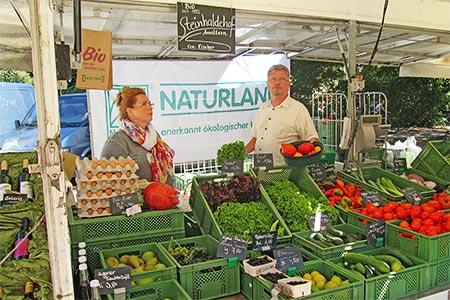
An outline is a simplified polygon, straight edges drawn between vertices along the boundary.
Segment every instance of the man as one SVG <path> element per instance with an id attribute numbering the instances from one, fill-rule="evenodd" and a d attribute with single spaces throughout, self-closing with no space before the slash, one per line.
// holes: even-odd
<path id="1" fill-rule="evenodd" d="M 251 139 L 245 147 L 246 154 L 256 151 L 254 153 L 273 153 L 274 165 L 284 165 L 285 163 L 282 155 L 280 151 L 282 143 L 289 143 L 297 141 L 306 140 L 311 142 L 320 141 L 311 117 L 307 109 L 303 104 L 289 96 L 289 91 L 291 84 L 290 80 L 289 69 L 283 65 L 274 65 L 269 69 L 267 85 L 272 98 L 262 105 L 257 112 L 251 131 Z"/>

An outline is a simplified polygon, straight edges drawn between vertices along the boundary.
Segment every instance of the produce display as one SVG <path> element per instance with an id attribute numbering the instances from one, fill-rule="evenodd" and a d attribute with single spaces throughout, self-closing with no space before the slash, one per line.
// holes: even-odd
<path id="1" fill-rule="evenodd" d="M 386 221 L 397 219 L 405 219 L 412 216 L 417 210 L 412 203 L 404 202 L 399 203 L 394 201 L 391 201 L 382 206 L 377 206 L 372 203 L 368 203 L 363 206 L 359 209 L 354 209 L 355 212 L 374 219 L 378 220 L 383 219 Z M 361 219 L 362 222 L 366 224 L 370 224 L 370 221 L 366 219 Z"/>
<path id="2" fill-rule="evenodd" d="M 305 273 L 301 278 L 308 280 L 312 282 L 311 292 L 313 293 L 318 292 L 322 290 L 325 290 L 335 288 L 340 286 L 344 286 L 350 284 L 350 282 L 347 278 L 343 278 L 337 275 L 334 275 L 328 278 L 325 276 L 319 271 L 316 270 L 309 273 Z"/>
<path id="3" fill-rule="evenodd" d="M 351 243 L 357 242 L 366 239 L 365 235 L 358 232 L 347 232 L 335 228 L 331 225 L 328 225 L 325 231 L 312 232 L 309 237 L 309 240 L 322 247 L 329 247 Z"/>
<path id="4" fill-rule="evenodd" d="M 354 253 L 350 252 L 344 255 L 343 256 L 343 262 L 337 262 L 338 265 L 349 270 L 363 280 L 369 278 L 388 273 L 392 271 L 397 272 L 414 265 L 413 261 L 399 251 L 390 249 L 384 254 L 375 254 L 373 255 L 361 253 Z"/>
<path id="5" fill-rule="evenodd" d="M 299 188 L 292 182 L 284 178 L 280 178 L 272 183 L 263 183 L 263 186 L 267 193 L 287 225 L 291 232 L 304 231 L 308 229 L 308 225 L 307 216 L 316 212 L 319 211 L 328 213 L 331 220 L 334 224 L 339 223 L 339 213 L 335 208 L 330 206 L 326 198 L 316 198 L 305 192 L 299 190 Z"/>
<path id="6" fill-rule="evenodd" d="M 186 244 L 188 245 L 180 245 L 177 241 L 172 239 L 169 244 L 167 248 L 168 251 L 177 261 L 181 266 L 205 262 L 217 258 L 217 257 L 209 254 L 207 248 L 202 246 L 194 245 Z"/>

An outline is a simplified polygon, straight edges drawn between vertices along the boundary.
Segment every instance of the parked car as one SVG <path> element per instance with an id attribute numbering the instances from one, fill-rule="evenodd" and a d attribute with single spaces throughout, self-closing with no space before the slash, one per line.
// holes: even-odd
<path id="1" fill-rule="evenodd" d="M 87 102 L 87 98 L 86 94 L 67 94 L 59 97 L 59 104 L 61 128 L 60 134 L 61 138 L 61 146 L 64 150 L 77 155 L 82 158 L 91 156 L 91 149 L 89 129 Z M 33 151 L 37 146 L 38 139 L 37 120 L 36 107 L 34 103 L 22 121 L 16 120 L 16 129 L 6 137 L 1 146 L 1 152 L 26 152 Z"/>
<path id="2" fill-rule="evenodd" d="M 20 119 L 21 121 L 35 101 L 35 97 L 34 86 L 30 84 L 5 82 L 0 82 L 0 109 L 1 113 L 0 122 L 0 146 L 1 146 L 5 137 L 15 130 L 14 120 Z"/>

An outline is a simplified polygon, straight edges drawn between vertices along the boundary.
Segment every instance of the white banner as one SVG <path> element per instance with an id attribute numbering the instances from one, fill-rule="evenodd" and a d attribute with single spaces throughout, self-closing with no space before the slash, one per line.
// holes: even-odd
<path id="1" fill-rule="evenodd" d="M 123 86 L 141 87 L 145 90 L 150 100 L 154 103 L 153 124 L 161 136 L 176 151 L 175 162 L 186 162 L 216 158 L 217 150 L 224 144 L 240 140 L 247 143 L 250 138 L 250 130 L 254 116 L 259 106 L 270 98 L 266 85 L 268 68 L 279 63 L 289 66 L 289 62 L 284 55 L 265 55 L 263 56 L 240 57 L 232 61 L 166 61 L 162 60 L 146 61 L 113 61 L 113 89 L 109 91 L 88 90 L 92 148 L 93 157 L 99 158 L 104 143 L 109 136 L 119 128 L 118 110 L 115 104 L 115 97 Z"/>

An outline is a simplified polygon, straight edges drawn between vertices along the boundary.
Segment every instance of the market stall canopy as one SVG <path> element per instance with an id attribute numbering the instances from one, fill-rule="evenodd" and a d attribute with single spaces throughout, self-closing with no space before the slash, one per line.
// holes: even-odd
<path id="1" fill-rule="evenodd" d="M 385 1 L 362 0 L 284 1 L 234 1 L 228 5 L 236 9 L 236 48 L 234 54 L 222 54 L 206 52 L 179 51 L 177 45 L 177 24 L 176 1 L 153 1 L 149 0 L 133 1 L 118 0 L 112 1 L 98 1 L 82 0 L 82 28 L 109 31 L 113 32 L 113 59 L 231 59 L 240 55 L 284 53 L 291 59 L 296 59 L 335 62 L 343 62 L 339 44 L 347 51 L 349 47 L 347 35 L 348 20 L 357 20 L 356 51 L 356 63 L 361 64 L 368 64 L 377 39 Z M 450 16 L 450 0 L 399 0 L 388 3 L 384 27 L 372 64 L 401 67 L 400 76 L 439 77 L 450 77 Z M 31 43 L 29 35 L 29 8 L 26 0 L 0 0 L 0 67 L 31 71 Z M 73 8 L 72 1 L 56 0 L 54 7 L 54 23 L 55 41 L 73 46 L 74 35 Z M 197 4 L 226 7 L 223 1 L 191 1 Z"/>

